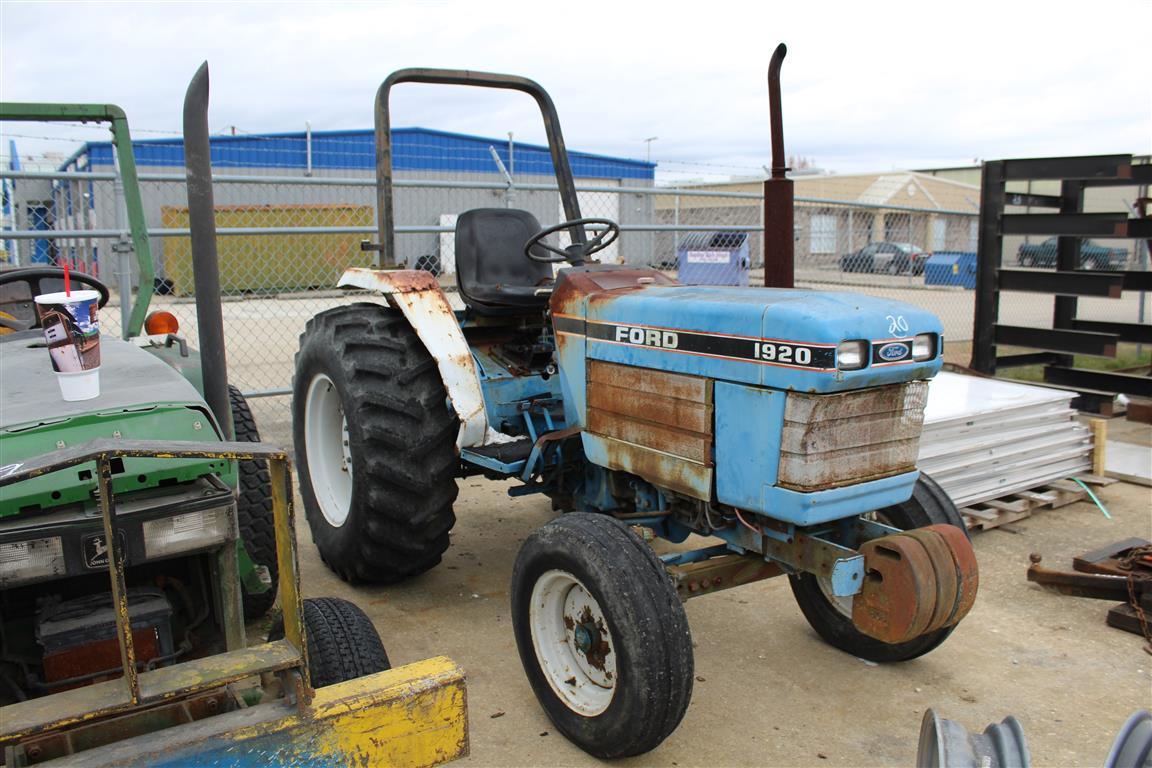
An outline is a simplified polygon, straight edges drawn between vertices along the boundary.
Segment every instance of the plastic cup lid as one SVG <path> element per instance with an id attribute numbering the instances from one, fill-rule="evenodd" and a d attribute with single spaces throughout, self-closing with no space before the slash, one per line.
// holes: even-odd
<path id="1" fill-rule="evenodd" d="M 84 289 L 86 290 L 73 290 L 70 295 L 63 291 L 39 295 L 33 298 L 37 304 L 55 304 L 74 303 L 86 301 L 97 300 L 100 298 L 100 293 L 95 290 Z"/>

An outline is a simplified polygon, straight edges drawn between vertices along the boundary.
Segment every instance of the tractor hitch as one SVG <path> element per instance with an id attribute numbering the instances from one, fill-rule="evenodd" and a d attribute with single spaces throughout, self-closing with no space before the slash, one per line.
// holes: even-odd
<path id="1" fill-rule="evenodd" d="M 816 534 L 808 535 L 789 528 L 740 526 L 726 545 L 667 555 L 661 558 L 682 600 L 788 573 L 813 573 L 827 594 L 839 602 L 859 632 L 888 644 L 903 643 L 957 624 L 972 609 L 978 588 L 978 565 L 966 532 L 952 525 L 934 525 L 902 532 L 876 522 L 860 519 L 854 531 L 863 542 L 855 550 Z"/>

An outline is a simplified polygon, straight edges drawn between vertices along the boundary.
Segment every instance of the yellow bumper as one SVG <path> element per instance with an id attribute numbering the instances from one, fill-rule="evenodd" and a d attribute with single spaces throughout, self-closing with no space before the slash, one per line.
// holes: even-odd
<path id="1" fill-rule="evenodd" d="M 463 672 L 447 657 L 438 657 L 317 690 L 313 702 L 302 711 L 279 704 L 260 705 L 93 749 L 48 763 L 54 766 L 168 766 L 210 765 L 219 768 L 245 768 L 249 766 L 374 767 L 418 768 L 443 764 L 468 754 L 466 685 Z"/>

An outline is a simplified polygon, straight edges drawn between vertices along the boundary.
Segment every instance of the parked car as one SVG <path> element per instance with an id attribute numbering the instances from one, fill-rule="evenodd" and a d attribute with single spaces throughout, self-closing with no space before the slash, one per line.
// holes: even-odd
<path id="1" fill-rule="evenodd" d="M 914 275 L 921 275 L 930 254 L 915 245 L 904 243 L 876 242 L 841 257 L 840 262 L 840 271 L 851 272 L 873 272 L 899 274 L 909 272 Z"/>
<path id="2" fill-rule="evenodd" d="M 1102 246 L 1090 240 L 1085 240 L 1081 242 L 1080 255 L 1080 267 L 1095 270 L 1121 270 L 1127 265 L 1128 253 L 1126 249 Z M 1058 237 L 1051 237 L 1040 243 L 1023 243 L 1018 250 L 1018 264 L 1023 267 L 1056 267 Z"/>

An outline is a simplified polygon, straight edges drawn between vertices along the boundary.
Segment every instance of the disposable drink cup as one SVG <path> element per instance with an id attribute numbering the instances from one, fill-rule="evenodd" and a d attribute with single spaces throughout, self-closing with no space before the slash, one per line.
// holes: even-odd
<path id="1" fill-rule="evenodd" d="M 72 373 L 56 372 L 56 376 L 64 401 L 79 401 L 91 399 L 98 397 L 100 393 L 100 387 L 99 368 Z"/>
<path id="2" fill-rule="evenodd" d="M 40 320 L 53 368 L 64 400 L 73 401 L 92 399 L 99 395 L 100 340 L 97 307 L 100 295 L 96 290 L 75 290 L 70 293 L 60 292 L 35 296 L 36 309 Z"/>

